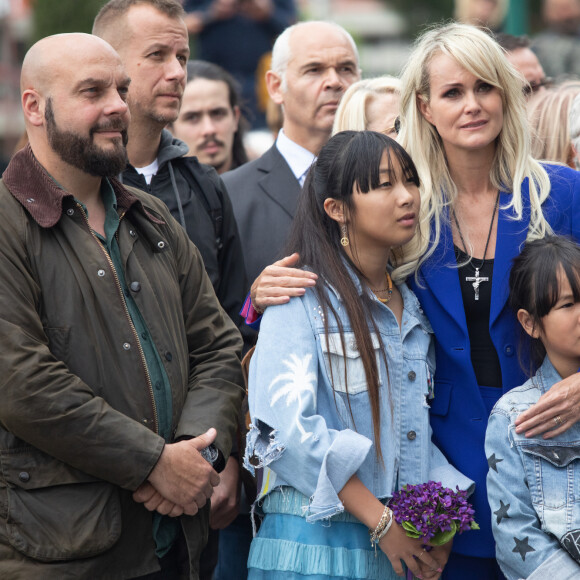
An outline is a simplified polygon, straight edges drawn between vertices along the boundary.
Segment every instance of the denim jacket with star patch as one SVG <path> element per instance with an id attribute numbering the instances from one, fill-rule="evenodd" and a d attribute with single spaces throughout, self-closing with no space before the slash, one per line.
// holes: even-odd
<path id="1" fill-rule="evenodd" d="M 508 392 L 497 402 L 491 414 L 487 430 L 485 447 L 488 460 L 487 491 L 492 513 L 492 527 L 496 545 L 496 556 L 502 570 L 508 580 L 525 578 L 531 580 L 570 580 L 580 578 L 580 424 L 576 424 L 559 436 L 546 440 L 540 436 L 528 438 L 515 432 L 515 421 L 518 415 L 530 407 L 561 378 L 547 356 L 537 374 L 523 385 Z"/>
<path id="2" fill-rule="evenodd" d="M 454 469 L 431 441 L 429 406 L 434 368 L 434 354 L 432 330 L 412 291 L 405 284 L 398 286 L 405 303 L 401 328 L 392 311 L 372 295 L 372 313 L 380 336 L 371 334 L 380 378 L 381 423 L 380 440 L 384 464 L 378 460 L 375 452 L 371 409 L 362 361 L 340 296 L 330 286 L 324 288 L 343 324 L 344 348 L 341 341 L 336 320 L 329 320 L 329 339 L 327 343 L 322 309 L 314 291 L 308 288 L 304 296 L 293 298 L 286 304 L 268 308 L 263 318 L 256 350 L 251 361 L 249 379 L 249 404 L 252 423 L 247 438 L 245 465 L 251 471 L 255 465 L 264 468 L 260 498 L 281 485 L 290 485 L 311 499 L 306 516 L 309 521 L 332 517 L 344 509 L 337 494 L 354 473 L 377 498 L 389 498 L 398 485 L 435 480 L 448 487 L 472 488 L 473 482 Z M 346 364 L 351 416 L 345 385 L 344 360 Z M 385 348 L 388 370 L 379 351 L 381 343 Z"/>

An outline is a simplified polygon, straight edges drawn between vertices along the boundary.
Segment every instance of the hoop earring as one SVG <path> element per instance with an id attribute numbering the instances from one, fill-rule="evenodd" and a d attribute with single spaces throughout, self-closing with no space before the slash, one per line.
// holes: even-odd
<path id="1" fill-rule="evenodd" d="M 347 237 L 348 232 L 346 224 L 342 224 L 341 227 L 341 234 L 342 236 L 340 241 L 341 245 L 345 247 L 349 245 L 349 240 L 348 235 Z"/>

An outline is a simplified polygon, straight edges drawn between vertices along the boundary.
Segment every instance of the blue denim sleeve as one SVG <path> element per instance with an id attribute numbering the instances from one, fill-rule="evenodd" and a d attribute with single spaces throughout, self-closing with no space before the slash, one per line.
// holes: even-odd
<path id="1" fill-rule="evenodd" d="M 257 347 L 250 364 L 249 383 L 249 405 L 252 424 L 247 438 L 246 467 L 253 456 L 253 466 L 267 467 L 274 471 L 277 477 L 311 498 L 307 519 L 311 521 L 329 517 L 344 510 L 338 494 L 352 475 L 356 473 L 373 445 L 369 439 L 349 429 L 339 430 L 328 428 L 326 417 L 319 413 L 317 402 L 318 389 L 326 386 L 319 384 L 320 376 L 317 344 L 302 298 L 292 298 L 289 303 L 268 308 L 263 317 Z"/>
<path id="2" fill-rule="evenodd" d="M 540 521 L 534 509 L 526 481 L 523 464 L 517 447 L 513 444 L 509 413 L 501 408 L 500 402 L 494 409 L 490 417 L 486 434 L 485 449 L 489 467 L 487 478 L 487 492 L 492 514 L 492 529 L 496 545 L 496 557 L 503 572 L 508 580 L 517 580 L 530 577 L 536 571 L 534 578 L 567 578 L 573 576 L 561 576 L 573 570 L 577 578 L 580 571 L 578 566 L 560 546 L 555 538 L 542 531 Z M 545 570 L 538 577 L 537 572 L 541 567 Z M 552 566 L 557 562 L 557 569 Z M 554 573 L 551 577 L 548 570 Z"/>

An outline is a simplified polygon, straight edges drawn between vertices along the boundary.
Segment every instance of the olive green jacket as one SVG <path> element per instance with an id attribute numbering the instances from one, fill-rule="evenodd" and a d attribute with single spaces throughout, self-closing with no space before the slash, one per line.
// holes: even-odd
<path id="1" fill-rule="evenodd" d="M 57 186 L 27 147 L 13 158 L 0 183 L 0 579 L 131 578 L 157 570 L 151 513 L 132 500 L 132 493 L 148 476 L 162 452 L 164 441 L 158 434 L 154 399 L 141 348 L 121 293 L 132 292 L 160 355 L 172 388 L 174 438 L 200 435 L 212 426 L 218 430 L 216 445 L 227 459 L 243 394 L 239 357 L 242 343 L 238 331 L 218 303 L 198 251 L 160 200 L 112 180 L 121 219 L 117 236 L 129 289 L 121 289 L 107 252 L 90 229 L 83 210 L 68 193 Z M 192 564 L 191 578 L 197 578 L 198 555 L 207 535 L 207 508 L 200 515 L 181 517 Z"/>

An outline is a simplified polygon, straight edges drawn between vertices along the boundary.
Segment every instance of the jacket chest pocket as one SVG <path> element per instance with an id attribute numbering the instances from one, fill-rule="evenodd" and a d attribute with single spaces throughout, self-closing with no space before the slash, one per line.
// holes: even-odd
<path id="1" fill-rule="evenodd" d="M 368 389 L 362 358 L 353 332 L 344 332 L 344 345 L 339 333 L 329 333 L 328 338 L 328 344 L 324 335 L 319 338 L 325 363 L 325 367 L 328 378 L 335 391 L 352 395 L 367 391 Z M 380 342 L 378 336 L 372 332 L 371 337 L 378 373 L 379 385 L 382 384 L 380 352 Z"/>
<path id="2" fill-rule="evenodd" d="M 568 506 L 577 496 L 580 500 L 580 445 L 548 445 L 534 442 L 530 444 L 521 446 L 528 483 L 533 503 L 539 507 L 544 507 L 550 509 L 558 509 Z"/>

